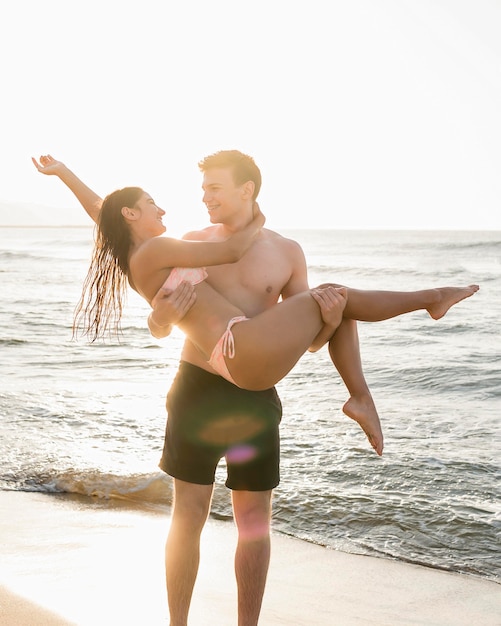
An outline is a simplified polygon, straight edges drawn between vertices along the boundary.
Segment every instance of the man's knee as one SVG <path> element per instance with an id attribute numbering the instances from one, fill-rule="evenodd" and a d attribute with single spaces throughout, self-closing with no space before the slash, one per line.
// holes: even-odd
<path id="1" fill-rule="evenodd" d="M 173 517 L 176 519 L 181 519 L 186 526 L 195 528 L 203 526 L 209 514 L 213 485 L 198 485 L 176 480 L 174 488 L 174 494 Z"/>
<path id="2" fill-rule="evenodd" d="M 240 539 L 251 540 L 258 540 L 269 536 L 271 521 L 271 491 L 261 492 L 240 492 L 233 491 L 233 503 L 234 515 Z"/>
<path id="3" fill-rule="evenodd" d="M 329 282 L 331 283 L 323 283 L 319 285 L 316 286 L 317 289 L 323 289 L 329 287 L 340 288 L 345 286 L 340 284 Z"/>

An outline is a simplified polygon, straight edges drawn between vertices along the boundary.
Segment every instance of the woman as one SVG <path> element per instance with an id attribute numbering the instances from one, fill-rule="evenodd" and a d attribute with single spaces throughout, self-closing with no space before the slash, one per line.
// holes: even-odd
<path id="1" fill-rule="evenodd" d="M 138 187 L 128 187 L 114 192 L 105 198 L 100 213 L 97 238 L 93 258 L 77 314 L 84 324 L 84 331 L 96 339 L 109 330 L 110 322 L 119 323 L 127 279 L 132 288 L 150 303 L 161 286 L 173 289 L 185 279 L 196 285 L 196 301 L 178 325 L 218 373 L 238 386 L 252 390 L 271 388 L 288 373 L 311 344 L 326 321 L 334 328 L 341 322 L 348 295 L 346 289 L 325 285 L 294 296 L 249 319 L 241 310 L 223 297 L 206 282 L 205 265 L 219 265 L 238 261 L 250 246 L 264 224 L 264 219 L 257 206 L 253 220 L 246 228 L 223 242 L 199 242 L 160 237 L 166 231 L 161 219 L 165 212 L 157 206 L 151 196 Z M 471 286 L 465 290 L 473 294 L 477 287 Z"/>

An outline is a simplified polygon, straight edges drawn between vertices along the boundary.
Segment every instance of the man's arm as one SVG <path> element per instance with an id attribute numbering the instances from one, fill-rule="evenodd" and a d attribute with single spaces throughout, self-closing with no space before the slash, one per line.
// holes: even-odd
<path id="1" fill-rule="evenodd" d="M 97 221 L 103 200 L 60 161 L 55 160 L 51 155 L 42 155 L 38 161 L 32 157 L 32 161 L 39 172 L 45 175 L 56 175 L 73 193 L 82 206 L 94 222 L 98 222 Z"/>
<path id="2" fill-rule="evenodd" d="M 183 288 L 184 281 L 171 293 L 161 287 L 151 302 L 152 310 L 148 318 L 148 325 L 150 332 L 155 338 L 160 339 L 164 338 L 170 335 L 173 326 L 182 318 L 195 302 L 196 298 L 194 287 L 190 285 L 191 294 L 189 300 Z M 191 231 L 182 236 L 182 239 L 199 241 L 207 238 L 203 230 L 201 231 Z"/>
<path id="3" fill-rule="evenodd" d="M 174 291 L 171 291 L 161 288 L 154 297 L 151 303 L 153 309 L 148 318 L 148 325 L 150 332 L 155 338 L 160 339 L 169 335 L 172 330 L 172 326 L 179 322 L 193 305 L 196 300 L 196 295 L 194 286 L 184 280 Z"/>
<path id="4" fill-rule="evenodd" d="M 292 264 L 292 271 L 291 276 L 288 282 L 282 290 L 282 298 L 285 299 L 298 293 L 303 292 L 309 289 L 307 273 L 307 266 L 304 252 L 298 243 L 292 240 L 287 240 L 288 249 L 287 254 Z M 328 342 L 338 325 L 337 323 L 332 325 L 325 323 L 319 333 L 315 338 L 309 348 L 309 352 L 316 352 Z"/>

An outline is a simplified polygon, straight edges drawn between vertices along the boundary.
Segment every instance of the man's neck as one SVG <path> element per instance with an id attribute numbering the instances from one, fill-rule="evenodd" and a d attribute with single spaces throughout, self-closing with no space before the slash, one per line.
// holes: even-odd
<path id="1" fill-rule="evenodd" d="M 236 232 L 240 231 L 244 228 L 251 222 L 253 218 L 252 211 L 243 212 L 224 223 L 216 224 L 221 234 L 225 236 L 230 236 Z"/>

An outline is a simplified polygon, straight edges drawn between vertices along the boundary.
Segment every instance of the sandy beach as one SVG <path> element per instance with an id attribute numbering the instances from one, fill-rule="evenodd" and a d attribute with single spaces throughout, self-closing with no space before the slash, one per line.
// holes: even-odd
<path id="1" fill-rule="evenodd" d="M 2 491 L 0 495 L 1 559 L 0 586 L 0 621 L 3 626 L 84 626 L 148 624 L 152 626 L 168 624 L 163 577 L 163 547 L 169 520 L 168 513 L 162 514 L 97 501 L 94 505 L 73 498 L 40 494 Z M 501 584 L 389 560 L 342 553 L 277 534 L 273 538 L 272 560 L 260 624 L 264 626 L 346 626 L 367 624 L 373 626 L 421 625 L 432 626 L 499 626 L 501 622 Z M 232 569 L 232 560 L 236 536 L 231 523 L 210 521 L 203 534 L 201 566 L 190 615 L 190 626 L 228 626 L 236 624 L 235 598 L 236 592 Z"/>

